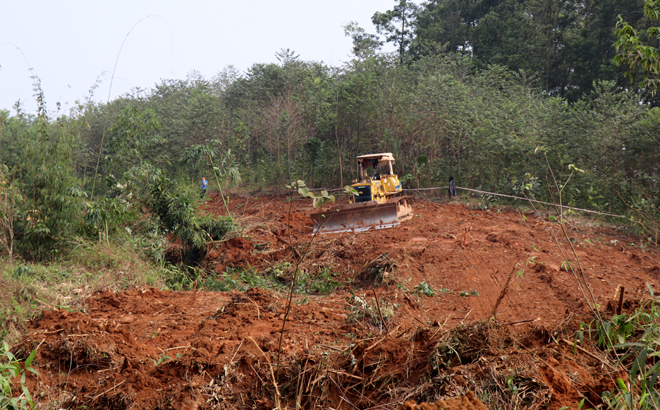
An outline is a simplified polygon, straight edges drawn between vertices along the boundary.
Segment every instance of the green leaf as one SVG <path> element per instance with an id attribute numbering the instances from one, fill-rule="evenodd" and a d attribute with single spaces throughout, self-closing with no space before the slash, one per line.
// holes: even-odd
<path id="1" fill-rule="evenodd" d="M 626 392 L 628 391 L 627 386 L 626 386 L 624 381 L 620 378 L 617 378 L 617 384 L 621 391 Z"/>
<path id="2" fill-rule="evenodd" d="M 32 403 L 32 399 L 29 391 L 27 387 L 28 386 L 23 385 L 21 386 L 22 388 L 23 394 L 24 394 L 26 398 L 29 403 Z"/>
<path id="3" fill-rule="evenodd" d="M 633 379 L 636 377 L 638 372 L 645 367 L 646 363 L 647 355 L 647 347 L 643 347 L 639 352 L 635 360 L 632 365 L 630 372 L 630 378 Z"/>
<path id="4" fill-rule="evenodd" d="M 618 349 L 632 347 L 642 347 L 647 346 L 643 343 L 633 342 L 627 342 L 629 343 L 625 343 L 617 344 L 613 347 L 616 349 Z"/>
<path id="5" fill-rule="evenodd" d="M 27 367 L 31 366 L 32 362 L 34 359 L 36 355 L 36 347 L 30 354 L 26 360 L 25 362 L 25 366 Z"/>

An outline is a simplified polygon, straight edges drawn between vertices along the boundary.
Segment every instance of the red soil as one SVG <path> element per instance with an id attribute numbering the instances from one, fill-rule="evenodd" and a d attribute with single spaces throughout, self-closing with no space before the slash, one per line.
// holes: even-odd
<path id="1" fill-rule="evenodd" d="M 440 400 L 434 403 L 426 403 L 418 405 L 411 401 L 407 401 L 401 406 L 400 410 L 487 410 L 487 407 L 482 402 L 475 398 L 471 391 L 466 396 L 445 400 Z"/>
<path id="2" fill-rule="evenodd" d="M 660 276 L 658 252 L 640 249 L 635 240 L 613 229 L 574 223 L 566 228 L 573 250 L 556 225 L 527 213 L 472 210 L 461 204 L 441 204 L 418 199 L 414 204 L 415 216 L 398 228 L 355 234 L 335 234 L 315 238 L 300 269 L 312 274 L 324 268 L 351 285 L 326 296 L 295 296 L 282 343 L 281 366 L 276 376 L 279 339 L 286 306 L 286 295 L 258 289 L 241 292 L 170 292 L 147 288 L 116 293 L 101 292 L 88 299 L 80 311 L 50 310 L 35 319 L 15 352 L 24 358 L 33 347 L 39 346 L 35 365 L 41 375 L 29 381 L 41 404 L 58 402 L 61 407 L 118 408 L 274 408 L 278 398 L 272 378 L 276 378 L 282 406 L 356 408 L 397 408 L 407 399 L 430 402 L 475 391 L 478 397 L 491 386 L 506 385 L 508 377 L 536 393 L 528 395 L 526 406 L 573 407 L 585 396 L 589 407 L 599 405 L 601 392 L 612 389 L 618 374 L 599 361 L 563 342 L 590 311 L 578 281 L 589 298 L 590 291 L 602 311 L 613 305 L 617 286 L 626 288 L 626 308 L 636 304 L 646 291 L 646 283 L 657 289 Z M 290 279 L 297 255 L 305 254 L 311 237 L 310 202 L 274 197 L 234 197 L 229 208 L 243 228 L 242 235 L 211 247 L 203 264 L 208 272 L 224 272 L 226 268 L 252 267 L 260 271 L 278 265 Z M 560 252 L 567 254 L 573 266 L 583 266 L 588 287 L 569 270 Z M 486 323 L 512 271 L 512 281 L 497 310 L 496 320 Z M 224 206 L 213 196 L 205 207 L 206 211 L 222 215 Z M 436 293 L 428 297 L 414 289 L 425 281 Z M 359 298 L 378 310 L 363 310 Z"/>

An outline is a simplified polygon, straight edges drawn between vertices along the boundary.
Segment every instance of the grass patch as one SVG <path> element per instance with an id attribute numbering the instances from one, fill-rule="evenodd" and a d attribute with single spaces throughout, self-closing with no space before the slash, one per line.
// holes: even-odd
<path id="1" fill-rule="evenodd" d="M 264 270 L 260 271 L 253 267 L 241 268 L 228 268 L 221 275 L 210 275 L 197 280 L 200 289 L 212 291 L 230 291 L 234 290 L 243 291 L 256 287 L 282 293 L 287 292 L 292 275 L 289 274 L 292 267 L 290 263 L 276 264 Z M 297 281 L 294 287 L 294 293 L 301 295 L 323 295 L 331 293 L 346 285 L 339 280 L 339 273 L 333 272 L 331 268 L 325 267 L 316 272 L 302 272 L 297 275 Z"/>
<path id="2" fill-rule="evenodd" d="M 122 290 L 134 286 L 144 285 L 165 288 L 168 271 L 148 261 L 135 250 L 115 244 L 106 244 L 94 242 L 81 244 L 65 257 L 46 263 L 35 263 L 15 260 L 12 264 L 8 259 L 0 259 L 0 339 L 11 343 L 17 340 L 24 328 L 25 322 L 43 309 L 63 308 L 76 309 L 83 309 L 82 301 L 100 289 Z"/>
<path id="3" fill-rule="evenodd" d="M 295 293 L 302 294 L 327 295 L 347 285 L 339 279 L 340 274 L 336 272 L 333 272 L 331 268 L 325 267 L 319 271 L 314 273 L 301 273 L 298 277 L 298 282 L 294 289 Z"/>
<path id="4" fill-rule="evenodd" d="M 272 274 L 262 274 L 255 268 L 249 267 L 239 269 L 227 268 L 225 272 L 216 276 L 208 276 L 202 279 L 200 283 L 200 288 L 211 291 L 230 291 L 234 290 L 245 291 L 251 288 L 257 287 L 270 290 L 279 291 L 286 291 L 285 286 L 277 280 L 276 276 Z"/>

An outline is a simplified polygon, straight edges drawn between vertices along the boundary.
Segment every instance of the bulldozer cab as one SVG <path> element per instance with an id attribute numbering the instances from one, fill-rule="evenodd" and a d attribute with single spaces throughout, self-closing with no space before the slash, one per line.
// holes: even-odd
<path id="1" fill-rule="evenodd" d="M 391 153 L 380 153 L 357 156 L 358 168 L 358 179 L 353 181 L 352 187 L 357 193 L 352 196 L 350 202 L 355 203 L 374 201 L 383 202 L 394 195 L 401 193 L 402 189 L 398 176 L 394 174 L 393 167 L 395 160 Z"/>
<path id="2" fill-rule="evenodd" d="M 379 154 L 371 154 L 359 156 L 357 157 L 358 165 L 358 174 L 359 178 L 357 182 L 366 182 L 365 173 L 370 167 L 372 170 L 371 179 L 380 180 L 381 172 L 385 172 L 385 175 L 394 175 L 393 168 L 394 158 L 391 153 L 381 153 Z M 385 167 L 386 169 L 382 171 L 381 167 Z"/>

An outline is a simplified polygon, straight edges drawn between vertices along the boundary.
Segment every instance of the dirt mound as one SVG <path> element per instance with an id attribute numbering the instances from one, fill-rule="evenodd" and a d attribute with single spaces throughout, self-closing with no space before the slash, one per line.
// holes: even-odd
<path id="1" fill-rule="evenodd" d="M 255 264 L 256 259 L 253 254 L 254 246 L 247 238 L 241 237 L 235 237 L 225 241 L 218 247 L 213 248 L 208 252 L 205 263 L 213 266 L 213 270 L 219 273 L 224 272 L 227 267 L 234 268 L 243 268 Z"/>
<path id="2" fill-rule="evenodd" d="M 537 406 L 555 408 L 580 401 L 576 391 L 590 392 L 613 387 L 598 364 L 589 356 L 576 356 L 569 345 L 547 344 L 547 334 L 542 331 L 506 332 L 503 325 L 492 326 L 481 322 L 446 332 L 442 324 L 420 325 L 431 318 L 401 315 L 388 322 L 386 326 L 356 304 L 344 308 L 339 298 L 326 298 L 315 301 L 296 299 L 283 340 L 279 375 L 270 371 L 277 368 L 281 322 L 286 304 L 278 295 L 257 288 L 243 293 L 220 294 L 212 292 L 154 292 L 149 289 L 136 289 L 113 298 L 101 292 L 90 299 L 88 306 L 100 305 L 105 301 L 120 301 L 116 310 L 110 306 L 105 313 L 90 308 L 87 313 L 60 310 L 48 311 L 32 323 L 32 330 L 21 342 L 23 357 L 40 344 L 35 363 L 41 375 L 35 380 L 29 379 L 34 391 L 49 392 L 40 400 L 63 403 L 63 408 L 86 406 L 91 409 L 164 408 L 272 408 L 278 391 L 282 402 L 293 408 L 297 402 L 304 408 L 336 407 L 345 400 L 360 408 L 372 405 L 398 406 L 402 397 L 429 402 L 454 394 L 474 389 L 480 398 L 500 398 L 493 405 L 502 406 L 512 384 L 526 393 L 522 404 L 530 408 Z M 439 401 L 434 405 L 448 408 L 480 408 L 472 395 L 463 399 Z M 476 349 L 458 344 L 469 340 L 474 347 L 489 339 L 489 345 Z M 599 398 L 589 396 L 597 406 Z M 140 314 L 127 310 L 129 305 Z"/>
<path id="3" fill-rule="evenodd" d="M 260 319 L 260 311 L 273 312 L 277 311 L 277 307 L 279 300 L 275 295 L 258 288 L 253 288 L 242 294 L 234 295 L 228 304 L 219 309 L 212 317 L 214 320 L 224 316 L 239 318 L 249 321 L 254 314 L 251 308 L 253 306 L 256 310 L 257 319 Z"/>
<path id="4" fill-rule="evenodd" d="M 295 210 L 288 213 L 286 211 L 277 218 L 278 222 L 282 224 L 285 229 L 290 229 L 296 233 L 300 233 L 310 231 L 313 227 L 313 222 L 312 222 L 308 211 L 304 210 Z"/>
<path id="5" fill-rule="evenodd" d="M 486 410 L 489 408 L 476 398 L 472 392 L 468 392 L 467 395 L 456 398 L 444 400 L 440 400 L 434 403 L 423 403 L 418 405 L 412 401 L 405 401 L 399 410 Z"/>

